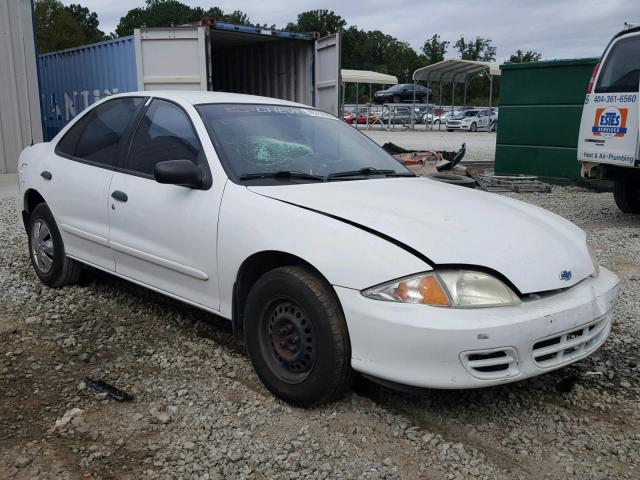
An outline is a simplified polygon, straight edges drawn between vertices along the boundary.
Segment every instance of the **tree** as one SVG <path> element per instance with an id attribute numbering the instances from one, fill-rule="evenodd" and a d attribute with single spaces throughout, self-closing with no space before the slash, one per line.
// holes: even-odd
<path id="1" fill-rule="evenodd" d="M 426 40 L 422 48 L 422 52 L 426 58 L 426 64 L 430 65 L 444 60 L 447 49 L 451 42 L 448 41 L 440 41 L 440 35 L 434 34 L 430 39 Z"/>
<path id="2" fill-rule="evenodd" d="M 79 5 L 71 5 L 67 8 L 58 0 L 37 0 L 35 7 L 35 18 L 38 52 L 43 53 L 64 49 L 91 43 L 105 39 L 104 34 L 98 28 L 97 14 Z"/>
<path id="3" fill-rule="evenodd" d="M 514 55 L 513 53 L 507 61 L 507 63 L 522 63 L 535 62 L 540 60 L 542 56 L 540 53 L 530 50 L 523 53 L 519 48 Z"/>
<path id="4" fill-rule="evenodd" d="M 152 27 L 163 27 L 191 23 L 201 19 L 204 15 L 204 10 L 199 7 L 193 8 L 176 0 L 146 0 L 146 8 L 136 8 L 129 11 L 125 16 L 121 18 L 116 30 L 117 36 L 124 36 L 133 34 L 134 28 L 143 26 Z"/>
<path id="5" fill-rule="evenodd" d="M 71 4 L 64 8 L 73 16 L 80 26 L 82 31 L 89 43 L 95 43 L 106 39 L 105 34 L 99 28 L 99 23 L 97 13 L 89 11 L 89 9 L 78 4 Z"/>
<path id="6" fill-rule="evenodd" d="M 245 25 L 252 25 L 246 13 L 236 10 L 230 13 L 225 13 L 221 8 L 214 6 L 205 11 L 202 7 L 191 7 L 176 0 L 146 0 L 146 7 L 130 9 L 125 16 L 121 18 L 116 30 L 118 36 L 132 35 L 135 28 L 144 26 L 149 27 L 164 27 L 191 23 L 199 21 L 204 17 L 210 17 L 223 22 Z"/>
<path id="7" fill-rule="evenodd" d="M 467 41 L 465 39 L 462 35 L 459 40 L 454 45 L 460 55 L 461 59 L 479 61 L 495 61 L 496 55 L 496 47 L 491 45 L 492 40 L 490 39 L 477 36 L 475 39 Z"/>
<path id="8" fill-rule="evenodd" d="M 289 23 L 284 29 L 288 31 L 299 32 L 319 32 L 320 36 L 325 36 L 343 30 L 347 23 L 342 17 L 329 10 L 322 9 L 303 12 L 297 15 L 297 23 Z"/>

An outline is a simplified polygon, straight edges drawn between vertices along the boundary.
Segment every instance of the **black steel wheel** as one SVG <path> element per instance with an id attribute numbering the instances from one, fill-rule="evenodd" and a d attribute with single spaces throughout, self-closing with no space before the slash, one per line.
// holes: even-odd
<path id="1" fill-rule="evenodd" d="M 343 313 L 332 287 L 312 271 L 301 266 L 288 266 L 274 269 L 261 276 L 248 294 L 244 318 L 244 330 L 247 349 L 255 370 L 263 383 L 276 396 L 294 405 L 309 407 L 337 398 L 349 388 L 353 374 L 350 366 L 351 354 L 348 332 Z"/>
<path id="2" fill-rule="evenodd" d="M 285 382 L 293 384 L 303 382 L 309 375 L 317 359 L 316 335 L 313 329 L 313 325 L 305 311 L 295 302 L 285 297 L 275 299 L 267 309 L 265 320 L 260 325 L 261 330 L 259 337 L 260 347 L 270 368 L 278 378 Z"/>

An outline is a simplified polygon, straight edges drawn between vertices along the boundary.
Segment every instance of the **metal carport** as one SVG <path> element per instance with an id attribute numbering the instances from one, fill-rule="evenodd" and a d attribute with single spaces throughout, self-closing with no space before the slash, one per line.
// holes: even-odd
<path id="1" fill-rule="evenodd" d="M 466 104 L 466 94 L 467 82 L 470 77 L 480 74 L 485 74 L 489 77 L 490 83 L 489 106 L 491 108 L 492 98 L 493 76 L 500 76 L 499 64 L 495 63 L 457 59 L 446 59 L 442 61 L 416 70 L 413 75 L 414 82 L 419 81 L 426 81 L 430 89 L 431 82 L 452 83 L 452 111 L 455 104 L 454 100 L 455 96 L 455 83 L 464 83 L 464 92 L 463 105 Z M 440 105 L 442 105 L 442 86 L 440 89 Z"/>

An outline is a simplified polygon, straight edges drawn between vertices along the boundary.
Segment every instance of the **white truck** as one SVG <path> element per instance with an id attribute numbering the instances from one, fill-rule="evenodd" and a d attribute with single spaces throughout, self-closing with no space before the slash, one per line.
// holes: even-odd
<path id="1" fill-rule="evenodd" d="M 578 159 L 582 164 L 581 173 L 583 178 L 607 179 L 614 181 L 614 195 L 617 206 L 624 212 L 640 214 L 640 155 L 639 148 L 640 86 L 640 24 L 625 24 L 625 28 L 613 37 L 595 68 L 587 89 L 580 127 L 578 143 Z"/>

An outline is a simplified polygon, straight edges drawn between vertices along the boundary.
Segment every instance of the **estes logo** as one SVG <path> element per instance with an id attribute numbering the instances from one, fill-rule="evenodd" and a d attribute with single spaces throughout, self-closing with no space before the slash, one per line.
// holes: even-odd
<path id="1" fill-rule="evenodd" d="M 592 129 L 593 135 L 600 136 L 605 138 L 618 137 L 623 137 L 627 132 L 626 124 L 628 112 L 628 108 L 606 107 L 596 108 L 595 120 Z"/>

